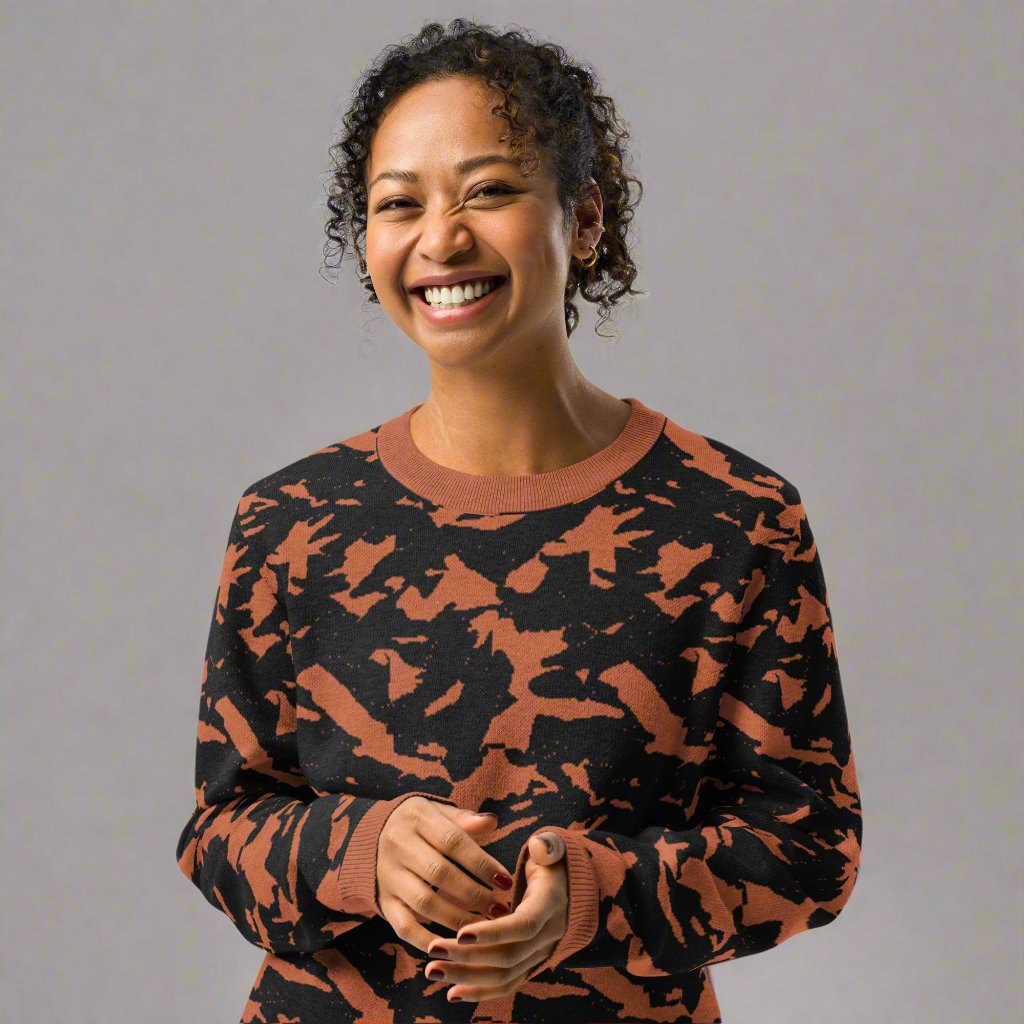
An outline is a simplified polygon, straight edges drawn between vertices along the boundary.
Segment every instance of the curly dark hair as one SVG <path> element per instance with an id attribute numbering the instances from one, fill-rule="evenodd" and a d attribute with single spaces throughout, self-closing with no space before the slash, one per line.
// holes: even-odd
<path id="1" fill-rule="evenodd" d="M 575 204 L 587 198 L 591 175 L 601 191 L 603 233 L 597 247 L 597 261 L 591 268 L 571 260 L 564 296 L 567 335 L 572 335 L 580 316 L 573 300 L 578 289 L 586 300 L 599 303 L 599 327 L 608 320 L 611 307 L 628 294 L 647 294 L 632 287 L 638 273 L 627 244 L 626 232 L 642 193 L 642 183 L 625 169 L 628 125 L 617 113 L 613 99 L 599 93 L 595 72 L 569 59 L 563 48 L 551 42 L 538 42 L 522 25 L 504 31 L 460 17 L 446 25 L 429 21 L 411 38 L 385 48 L 356 84 L 340 135 L 329 150 L 334 164 L 328 185 L 325 266 L 329 271 L 331 254 L 337 251 L 339 266 L 350 240 L 370 302 L 379 302 L 368 274 L 364 250 L 359 246 L 367 224 L 366 163 L 374 133 L 386 110 L 403 92 L 425 81 L 464 76 L 478 79 L 504 93 L 504 101 L 491 112 L 509 122 L 510 151 L 525 176 L 535 174 L 540 162 L 538 146 L 544 151 L 556 173 L 558 198 L 563 210 L 563 228 L 569 229 Z M 637 185 L 636 198 L 630 198 L 629 183 Z"/>

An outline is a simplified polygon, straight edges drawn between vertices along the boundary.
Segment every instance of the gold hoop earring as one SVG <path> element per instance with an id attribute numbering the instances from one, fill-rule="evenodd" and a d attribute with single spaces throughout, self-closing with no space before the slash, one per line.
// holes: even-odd
<path id="1" fill-rule="evenodd" d="M 592 257 L 589 258 L 589 261 L 580 258 L 581 265 L 588 268 L 592 267 L 597 262 L 598 256 L 596 246 L 592 246 Z"/>

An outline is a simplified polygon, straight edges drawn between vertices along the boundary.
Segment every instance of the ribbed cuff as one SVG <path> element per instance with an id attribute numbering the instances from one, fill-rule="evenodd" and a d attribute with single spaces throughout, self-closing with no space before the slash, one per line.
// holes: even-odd
<path id="1" fill-rule="evenodd" d="M 383 916 L 378 902 L 377 879 L 377 851 L 380 834 L 390 814 L 405 800 L 416 795 L 451 806 L 458 806 L 454 800 L 431 793 L 417 792 L 408 792 L 390 800 L 378 800 L 359 820 L 350 839 L 339 875 L 338 892 L 342 911 L 347 913 Z"/>
<path id="2" fill-rule="evenodd" d="M 567 870 L 569 904 L 566 931 L 548 958 L 535 965 L 524 980 L 530 981 L 541 971 L 557 966 L 573 953 L 588 946 L 593 941 L 599 922 L 599 889 L 584 836 L 578 830 L 557 826 L 545 826 L 534 831 L 523 844 L 516 864 L 511 903 L 513 912 L 521 900 L 526 888 L 525 865 L 529 856 L 528 839 L 543 832 L 555 832 L 562 838 L 566 850 L 565 859 Z"/>

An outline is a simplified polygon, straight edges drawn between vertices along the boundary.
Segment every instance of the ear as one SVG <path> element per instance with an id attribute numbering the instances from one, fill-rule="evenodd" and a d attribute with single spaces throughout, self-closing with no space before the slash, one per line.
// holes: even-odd
<path id="1" fill-rule="evenodd" d="M 590 195 L 575 208 L 575 224 L 574 235 L 575 241 L 585 246 L 587 251 L 581 254 L 581 259 L 591 256 L 591 247 L 596 249 L 600 242 L 603 232 L 603 202 L 598 185 L 593 177 L 590 177 Z"/>

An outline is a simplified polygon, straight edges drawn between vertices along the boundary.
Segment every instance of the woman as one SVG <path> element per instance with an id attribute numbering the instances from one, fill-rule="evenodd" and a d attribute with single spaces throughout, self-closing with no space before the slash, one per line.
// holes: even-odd
<path id="1" fill-rule="evenodd" d="M 342 249 L 365 231 L 365 256 L 355 247 L 371 296 L 428 358 L 432 389 L 422 404 L 264 477 L 241 496 L 231 527 L 204 667 L 196 764 L 197 806 L 177 845 L 178 866 L 249 940 L 267 951 L 242 1019 L 249 1021 L 721 1021 L 709 965 L 763 951 L 838 916 L 857 876 L 862 833 L 859 794 L 821 565 L 796 486 L 746 454 L 684 428 L 635 398 L 619 399 L 583 378 L 569 351 L 577 290 L 607 311 L 636 278 L 624 236 L 632 211 L 615 106 L 560 49 L 459 19 L 389 51 L 362 83 L 339 146 L 328 235 Z"/>

